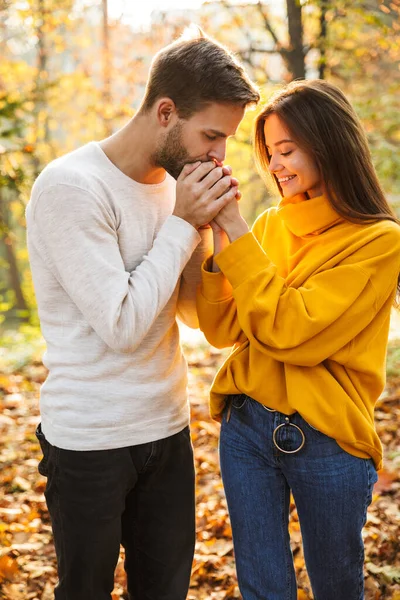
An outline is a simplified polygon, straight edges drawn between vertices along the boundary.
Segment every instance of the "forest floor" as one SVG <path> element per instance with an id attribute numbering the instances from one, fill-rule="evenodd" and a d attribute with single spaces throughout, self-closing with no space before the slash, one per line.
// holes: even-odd
<path id="1" fill-rule="evenodd" d="M 28 353 L 17 361 L 3 360 L 0 352 L 0 458 L 1 476 L 0 499 L 0 600 L 53 600 L 53 587 L 57 581 L 56 562 L 49 519 L 44 497 L 45 479 L 38 474 L 37 467 L 41 454 L 35 435 L 35 427 L 39 420 L 38 402 L 40 385 L 46 377 L 46 372 L 37 355 L 27 359 Z M 219 471 L 218 456 L 219 425 L 210 420 L 208 410 L 208 391 L 213 377 L 225 354 L 204 345 L 196 343 L 191 345 L 185 344 L 185 352 L 189 365 L 189 387 L 192 415 L 191 428 L 197 475 L 197 541 L 191 583 L 188 600 L 216 600 L 240 598 L 236 580 L 230 522 Z M 376 426 L 384 447 L 385 455 L 384 469 L 380 471 L 364 532 L 366 555 L 365 570 L 366 600 L 400 600 L 400 522 L 399 517 L 400 493 L 400 342 L 391 345 L 388 364 L 388 384 L 376 408 Z M 290 534 L 299 589 L 298 600 L 312 600 L 301 547 L 301 535 L 295 505 L 291 502 Z M 123 551 L 117 566 L 113 600 L 124 599 Z"/>

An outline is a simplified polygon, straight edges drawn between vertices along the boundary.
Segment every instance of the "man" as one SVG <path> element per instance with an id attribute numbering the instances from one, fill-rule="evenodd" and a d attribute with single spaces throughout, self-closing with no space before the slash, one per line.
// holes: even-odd
<path id="1" fill-rule="evenodd" d="M 180 350 L 176 315 L 196 328 L 195 291 L 200 265 L 207 248 L 205 228 L 227 202 L 235 201 L 238 194 L 237 182 L 223 164 L 227 138 L 234 134 L 248 104 L 258 102 L 259 94 L 230 53 L 200 33 L 195 38 L 179 40 L 162 50 L 153 61 L 144 100 L 137 114 L 125 127 L 106 140 L 87 145 L 51 163 L 36 180 L 27 210 L 28 247 L 42 330 L 48 346 L 44 361 L 50 372 L 41 392 L 41 424 L 36 431 L 44 454 L 38 470 L 47 477 L 46 498 L 51 517 L 58 563 L 59 583 L 55 591 L 56 600 L 110 600 L 121 542 L 125 548 L 128 591 L 133 600 L 183 600 L 187 596 L 194 545 L 194 472 L 186 391 L 186 365 Z"/>

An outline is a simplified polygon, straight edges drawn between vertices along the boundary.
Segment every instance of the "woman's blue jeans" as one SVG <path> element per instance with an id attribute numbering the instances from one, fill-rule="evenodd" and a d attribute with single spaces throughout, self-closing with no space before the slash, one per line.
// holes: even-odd
<path id="1" fill-rule="evenodd" d="M 245 395 L 229 396 L 221 427 L 220 448 L 221 469 L 232 527 L 239 588 L 244 600 L 297 600 L 297 589 L 288 528 L 290 491 L 294 497 L 300 521 L 306 565 L 315 600 L 363 600 L 363 573 L 364 551 L 362 532 L 377 476 L 372 460 L 356 458 L 342 450 L 336 442 L 313 428 L 297 413 L 290 416 L 290 422 L 301 428 L 305 437 L 305 444 L 299 452 L 288 455 L 277 449 L 273 441 L 273 433 L 277 426 L 284 424 L 275 434 L 278 446 L 289 451 L 296 449 L 303 440 L 301 432 L 287 424 L 287 416 L 279 412 L 269 412 L 259 403 Z"/>

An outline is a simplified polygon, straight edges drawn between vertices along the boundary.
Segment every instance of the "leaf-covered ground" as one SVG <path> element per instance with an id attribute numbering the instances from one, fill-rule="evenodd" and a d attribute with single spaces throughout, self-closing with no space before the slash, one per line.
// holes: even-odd
<path id="1" fill-rule="evenodd" d="M 15 600 L 52 600 L 56 578 L 55 557 L 49 520 L 44 498 L 45 479 L 37 474 L 37 466 L 40 456 L 40 449 L 34 435 L 35 427 L 39 419 L 38 408 L 39 387 L 45 376 L 45 370 L 39 361 L 34 361 L 18 370 L 0 374 L 0 458 L 1 476 L 0 499 L 0 599 Z M 188 600 L 207 599 L 218 600 L 240 598 L 236 582 L 230 525 L 218 465 L 218 444 L 219 426 L 209 419 L 206 393 L 215 372 L 222 359 L 221 353 L 204 346 L 185 348 L 190 367 L 190 394 L 192 409 L 192 431 L 197 473 L 197 543 L 191 585 Z M 399 529 L 400 483 L 400 380 L 394 369 L 389 375 L 388 386 L 378 405 L 376 413 L 377 428 L 385 448 L 385 468 L 381 472 L 375 491 L 365 531 L 366 563 L 366 600 L 400 600 L 400 552 Z M 294 557 L 299 586 L 299 599 L 312 599 L 300 544 L 301 538 L 295 506 L 292 503 L 290 528 Z M 117 569 L 113 600 L 124 598 L 124 575 L 121 556 Z"/>

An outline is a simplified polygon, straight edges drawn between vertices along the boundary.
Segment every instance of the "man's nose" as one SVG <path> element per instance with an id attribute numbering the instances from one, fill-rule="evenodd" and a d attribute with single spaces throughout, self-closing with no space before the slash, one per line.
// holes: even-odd
<path id="1" fill-rule="evenodd" d="M 214 160 L 221 164 L 224 162 L 226 155 L 226 142 L 224 139 L 219 145 L 215 147 L 208 153 L 208 157 L 212 160 Z"/>

